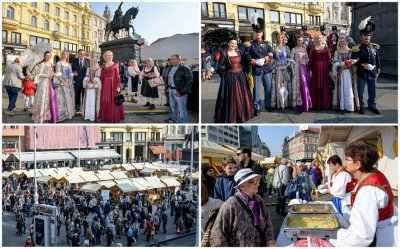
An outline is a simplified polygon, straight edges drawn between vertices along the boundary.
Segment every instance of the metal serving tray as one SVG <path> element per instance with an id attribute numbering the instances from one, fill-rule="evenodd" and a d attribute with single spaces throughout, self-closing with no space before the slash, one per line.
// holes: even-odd
<path id="1" fill-rule="evenodd" d="M 289 238 L 305 238 L 309 237 L 314 238 L 331 238 L 335 239 L 337 236 L 337 231 L 341 228 L 347 228 L 348 225 L 341 215 L 337 213 L 329 214 L 306 214 L 288 214 L 283 223 L 281 228 L 285 234 Z M 314 220 L 314 224 L 310 224 L 312 220 Z M 304 221 L 304 219 L 309 219 L 310 221 Z M 296 220 L 301 221 L 296 223 Z"/>
<path id="2" fill-rule="evenodd" d="M 291 205 L 289 209 L 289 213 L 315 213 L 328 214 L 337 213 L 336 209 L 332 202 L 317 203 L 313 202 L 314 203 L 300 204 L 295 204 Z"/>

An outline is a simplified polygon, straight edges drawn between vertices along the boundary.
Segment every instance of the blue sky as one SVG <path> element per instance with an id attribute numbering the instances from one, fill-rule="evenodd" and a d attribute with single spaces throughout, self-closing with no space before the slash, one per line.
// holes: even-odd
<path id="1" fill-rule="evenodd" d="M 179 33 L 184 34 L 196 32 L 199 33 L 200 21 L 200 14 L 199 3 L 195 2 L 183 3 L 185 2 L 171 3 L 150 3 L 124 2 L 122 6 L 123 13 L 132 6 L 139 6 L 139 12 L 133 23 L 135 29 L 135 33 L 137 33 L 147 40 L 150 44 L 159 38 L 166 37 Z M 108 5 L 113 15 L 120 2 L 89 2 L 94 11 L 102 16 L 106 5 Z"/>
<path id="2" fill-rule="evenodd" d="M 258 126 L 258 132 L 261 139 L 261 140 L 267 144 L 270 150 L 271 154 L 271 156 L 280 156 L 280 154 L 284 138 L 287 136 L 292 136 L 295 132 L 299 131 L 299 127 L 298 125 L 286 126 L 281 125 L 279 126 Z M 321 127 L 319 126 L 309 126 L 312 127 Z"/>

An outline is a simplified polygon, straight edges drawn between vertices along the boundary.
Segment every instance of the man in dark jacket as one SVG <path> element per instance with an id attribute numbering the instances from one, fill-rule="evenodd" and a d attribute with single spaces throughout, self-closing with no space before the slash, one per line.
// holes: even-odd
<path id="1" fill-rule="evenodd" d="M 238 149 L 237 150 L 237 154 L 239 161 L 239 166 L 238 170 L 246 168 L 248 168 L 252 169 L 254 173 L 260 175 L 261 179 L 265 179 L 261 166 L 253 160 L 251 158 L 252 151 L 248 148 L 240 148 Z M 258 193 L 262 198 L 265 191 L 265 185 L 263 181 L 260 181 L 260 184 L 258 188 Z"/>
<path id="2" fill-rule="evenodd" d="M 78 52 L 78 58 L 75 58 L 72 63 L 72 70 L 74 75 L 74 79 L 75 101 L 75 108 L 78 113 L 80 110 L 81 102 L 81 98 L 83 99 L 84 90 L 83 87 L 83 80 L 86 76 L 86 71 L 89 66 L 89 60 L 85 59 L 85 52 L 83 49 L 79 49 Z"/>
<path id="3" fill-rule="evenodd" d="M 170 57 L 170 66 L 165 73 L 163 79 L 167 86 L 169 94 L 170 104 L 172 112 L 172 117 L 165 122 L 172 123 L 185 123 L 187 118 L 187 111 L 186 107 L 187 99 L 188 95 L 192 92 L 193 75 L 189 68 L 181 65 L 181 60 L 179 55 L 175 54 Z"/>

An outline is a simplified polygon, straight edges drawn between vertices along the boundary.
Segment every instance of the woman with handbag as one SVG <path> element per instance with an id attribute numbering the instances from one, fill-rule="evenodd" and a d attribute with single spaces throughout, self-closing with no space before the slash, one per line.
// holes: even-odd
<path id="1" fill-rule="evenodd" d="M 159 77 L 160 75 L 158 70 L 154 63 L 153 59 L 150 58 L 146 60 L 146 64 L 143 68 L 140 74 L 140 78 L 142 82 L 142 85 L 141 94 L 148 99 L 144 107 L 149 107 L 149 110 L 155 110 L 154 99 L 159 98 L 158 89 L 157 87 L 152 87 L 149 82 L 149 80 Z"/>
<path id="2" fill-rule="evenodd" d="M 274 233 L 270 217 L 267 209 L 264 205 L 262 197 L 257 194 L 260 181 L 260 175 L 256 174 L 250 168 L 238 170 L 234 178 L 236 182 L 237 193 L 226 201 L 221 207 L 212 228 L 210 242 L 211 247 L 259 247 L 261 246 L 276 247 L 277 245 L 274 239 Z"/>
<path id="3" fill-rule="evenodd" d="M 99 67 L 97 57 L 92 57 L 90 61 L 90 67 L 86 72 L 86 76 L 83 81 L 83 86 L 85 90 L 84 92 L 83 105 L 82 109 L 83 111 L 82 115 L 85 120 L 96 121 L 99 111 L 100 106 L 101 84 L 100 76 L 101 72 L 101 68 Z"/>
<path id="4" fill-rule="evenodd" d="M 242 63 L 242 57 L 238 47 L 236 35 L 228 38 L 228 50 L 221 52 L 219 67 L 218 69 L 221 73 L 221 80 L 216 104 L 214 117 L 215 123 L 243 123 L 254 117 L 254 111 L 252 102 L 252 98 L 247 80 L 242 68 L 241 61 Z"/>
<path id="5" fill-rule="evenodd" d="M 118 123 L 125 119 L 124 114 L 123 105 L 115 102 L 116 96 L 117 98 L 120 96 L 121 88 L 121 82 L 119 74 L 119 65 L 113 62 L 113 53 L 110 51 L 106 51 L 103 55 L 105 62 L 102 66 L 100 79 L 102 88 L 101 87 L 100 107 L 98 116 L 98 120 L 103 122 L 110 123 Z"/>
<path id="6" fill-rule="evenodd" d="M 293 197 L 293 191 L 297 192 L 296 193 L 295 197 L 296 199 L 300 199 L 308 201 L 312 201 L 312 197 L 311 194 L 312 190 L 315 190 L 315 186 L 308 175 L 304 170 L 305 165 L 301 162 L 297 162 L 296 165 L 293 165 L 292 181 L 288 183 L 287 190 L 285 193 L 285 196 L 289 197 Z M 289 191 L 291 192 L 290 196 L 289 195 Z M 298 195 L 297 197 L 297 193 L 298 191 Z"/>
<path id="7" fill-rule="evenodd" d="M 129 61 L 129 67 L 127 68 L 128 78 L 128 93 L 131 97 L 131 102 L 136 103 L 137 103 L 137 99 L 134 98 L 138 96 L 138 90 L 139 78 L 140 70 L 137 64 L 137 61 L 132 59 L 132 60 Z"/>

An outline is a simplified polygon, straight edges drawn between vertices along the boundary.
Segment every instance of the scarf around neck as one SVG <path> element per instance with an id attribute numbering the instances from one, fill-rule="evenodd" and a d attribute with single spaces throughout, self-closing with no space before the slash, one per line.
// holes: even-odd
<path id="1" fill-rule="evenodd" d="M 260 207 L 264 204 L 262 202 L 255 199 L 254 197 L 252 198 L 244 192 L 242 190 L 240 193 L 244 196 L 247 202 L 248 207 L 253 211 L 254 217 L 253 225 L 256 226 L 260 224 L 261 222 L 261 220 L 259 211 Z"/>

